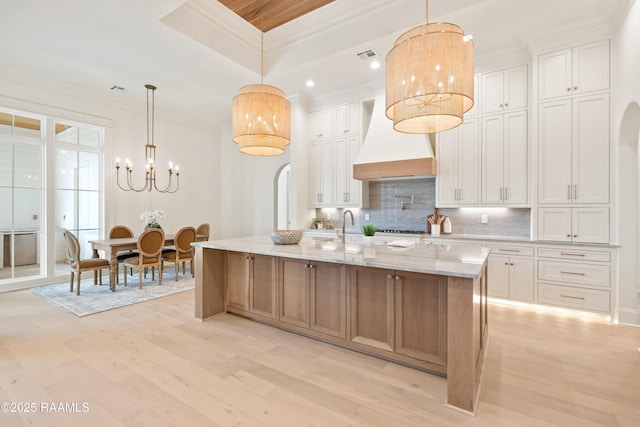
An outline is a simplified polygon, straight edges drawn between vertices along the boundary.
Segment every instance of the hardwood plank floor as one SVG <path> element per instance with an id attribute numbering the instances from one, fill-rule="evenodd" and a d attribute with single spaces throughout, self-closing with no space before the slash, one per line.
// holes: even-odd
<path id="1" fill-rule="evenodd" d="M 443 378 L 299 336 L 230 315 L 203 322 L 194 318 L 194 292 L 190 291 L 78 319 L 28 291 L 0 294 L 0 401 L 22 405 L 35 402 L 36 412 L 0 412 L 0 426 L 280 426 L 640 426 L 640 328 L 612 325 L 599 318 L 583 319 L 568 315 L 494 304 L 489 305 L 490 337 L 478 412 L 474 418 L 443 406 L 446 384 Z M 45 411 L 41 404 L 58 409 L 61 402 L 68 411 Z"/>

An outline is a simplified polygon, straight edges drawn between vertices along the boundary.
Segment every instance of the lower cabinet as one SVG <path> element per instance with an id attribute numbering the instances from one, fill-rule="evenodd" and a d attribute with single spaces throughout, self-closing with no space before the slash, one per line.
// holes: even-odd
<path id="1" fill-rule="evenodd" d="M 491 252 L 488 262 L 489 287 L 488 292 L 489 296 L 529 302 L 534 302 L 534 271 L 533 248 L 529 247 L 503 246 L 490 246 Z"/>
<path id="2" fill-rule="evenodd" d="M 276 319 L 276 266 L 274 257 L 234 252 L 227 252 L 227 282 L 226 303 L 228 307 L 257 314 L 272 319 Z"/>
<path id="3" fill-rule="evenodd" d="M 278 281 L 280 306 L 278 318 L 281 322 L 315 331 L 340 338 L 346 339 L 347 323 L 347 292 L 346 265 L 284 258 L 279 260 L 279 277 Z"/>
<path id="4" fill-rule="evenodd" d="M 447 330 L 447 279 L 439 276 L 361 267 L 351 267 L 351 322 L 350 331 L 351 341 L 356 344 L 390 352 L 442 366 L 446 366 Z"/>

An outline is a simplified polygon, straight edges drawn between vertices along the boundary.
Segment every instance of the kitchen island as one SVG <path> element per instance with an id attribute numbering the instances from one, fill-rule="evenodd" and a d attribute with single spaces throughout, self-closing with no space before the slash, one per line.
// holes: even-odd
<path id="1" fill-rule="evenodd" d="M 305 236 L 297 245 L 274 245 L 268 236 L 261 236 L 195 243 L 195 316 L 203 320 L 225 313 L 232 313 L 321 340 L 447 377 L 447 406 L 471 413 L 475 412 L 487 340 L 487 249 L 463 245 L 410 244 L 406 247 L 385 245 L 368 246 L 326 238 Z"/>

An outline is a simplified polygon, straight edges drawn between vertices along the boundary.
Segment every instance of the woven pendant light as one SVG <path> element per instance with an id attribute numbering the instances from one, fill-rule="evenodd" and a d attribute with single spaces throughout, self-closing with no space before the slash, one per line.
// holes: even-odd
<path id="1" fill-rule="evenodd" d="M 290 121 L 291 111 L 290 102 L 286 99 L 283 91 L 276 87 L 263 84 L 264 69 L 263 57 L 264 33 L 262 33 L 261 44 L 261 83 L 249 85 L 240 88 L 232 103 L 232 140 L 239 145 L 240 152 L 251 155 L 264 156 L 270 156 L 284 154 L 286 146 L 290 143 Z"/>
<path id="2" fill-rule="evenodd" d="M 428 0 L 426 1 L 427 23 L 409 30 L 398 38 L 386 59 L 386 116 L 393 121 L 394 130 L 405 133 L 431 133 L 443 131 L 460 125 L 463 121 L 463 114 L 473 106 L 473 96 L 474 88 L 473 75 L 474 71 L 473 40 L 464 34 L 459 26 L 449 23 L 428 23 Z"/>

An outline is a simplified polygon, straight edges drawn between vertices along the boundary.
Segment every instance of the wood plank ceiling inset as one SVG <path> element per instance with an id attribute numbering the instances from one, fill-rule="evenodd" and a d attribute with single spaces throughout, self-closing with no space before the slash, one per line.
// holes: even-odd
<path id="1" fill-rule="evenodd" d="M 264 33 L 283 24 L 295 19 L 327 4 L 334 0 L 219 0 L 219 2 L 228 8 Z"/>

